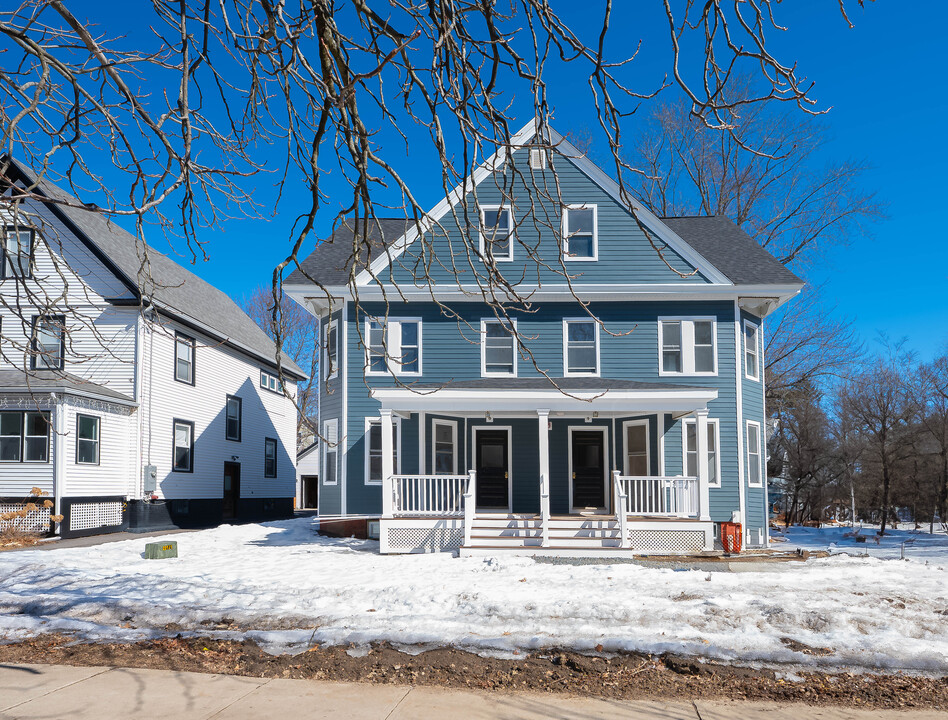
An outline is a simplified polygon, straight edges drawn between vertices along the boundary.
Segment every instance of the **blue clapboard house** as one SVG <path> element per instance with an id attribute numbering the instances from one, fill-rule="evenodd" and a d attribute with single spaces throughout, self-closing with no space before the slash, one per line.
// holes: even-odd
<path id="1" fill-rule="evenodd" d="M 659 217 L 627 196 L 615 181 L 552 129 L 540 137 L 532 121 L 423 218 L 420 226 L 403 218 L 340 225 L 287 280 L 286 292 L 321 319 L 320 435 L 324 439 L 318 506 L 324 528 L 342 533 L 378 533 L 382 553 L 460 550 L 461 555 L 505 553 L 598 556 L 708 552 L 721 548 L 722 523 L 738 523 L 745 548 L 768 544 L 765 421 L 765 318 L 800 291 L 804 283 L 726 217 Z M 355 231 L 369 239 L 355 258 Z"/>

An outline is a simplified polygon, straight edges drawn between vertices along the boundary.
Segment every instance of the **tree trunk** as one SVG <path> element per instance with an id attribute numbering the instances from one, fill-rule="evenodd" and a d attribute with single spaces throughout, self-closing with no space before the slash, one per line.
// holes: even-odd
<path id="1" fill-rule="evenodd" d="M 879 535 L 880 537 L 884 536 L 886 525 L 888 520 L 889 508 L 888 504 L 889 500 L 890 479 L 889 470 L 887 459 L 883 452 L 882 460 L 883 480 L 883 493 L 881 505 L 882 509 L 882 514 Z"/>

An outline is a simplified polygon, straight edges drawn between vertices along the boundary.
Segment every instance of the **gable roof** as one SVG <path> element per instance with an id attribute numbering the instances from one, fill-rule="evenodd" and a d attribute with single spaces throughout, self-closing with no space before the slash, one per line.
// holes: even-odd
<path id="1" fill-rule="evenodd" d="M 714 284 L 765 284 L 804 285 L 802 281 L 759 245 L 739 227 L 725 217 L 679 218 L 660 218 L 632 197 L 630 201 L 639 221 L 661 241 L 669 246 Z M 356 267 L 358 284 L 366 284 L 419 237 L 419 228 L 413 221 L 402 218 L 382 218 L 369 227 L 368 240 L 373 258 L 369 270 L 366 265 L 370 251 L 363 246 Z M 347 285 L 353 265 L 353 224 L 340 224 L 300 265 L 308 275 L 326 286 Z M 465 192 L 488 176 L 508 158 L 511 152 L 529 143 L 537 132 L 536 122 L 532 121 L 511 138 L 510 145 L 499 149 L 425 216 L 421 223 L 423 232 L 431 228 L 455 204 L 462 200 Z M 551 142 L 561 154 L 620 204 L 625 203 L 618 184 L 556 131 L 549 127 Z M 287 277 L 286 284 L 308 284 L 306 276 L 298 268 Z"/>
<path id="2" fill-rule="evenodd" d="M 662 222 L 672 229 L 682 240 L 721 271 L 728 280 L 736 285 L 803 284 L 801 280 L 730 219 L 723 216 L 691 216 L 687 217 L 662 217 Z M 300 264 L 307 274 L 327 286 L 343 286 L 348 282 L 353 261 L 352 246 L 353 232 L 352 225 L 341 225 L 307 257 Z M 390 248 L 414 222 L 403 218 L 380 218 L 377 224 L 370 226 L 368 237 L 374 255 L 384 256 L 383 248 Z M 309 282 L 298 268 L 285 281 L 289 284 L 300 284 Z M 367 251 L 364 247 L 359 267 L 365 267 Z"/>
<path id="3" fill-rule="evenodd" d="M 662 221 L 718 268 L 735 284 L 803 284 L 803 281 L 746 233 L 742 228 L 725 216 L 688 216 L 684 217 L 662 217 Z"/>
<path id="4" fill-rule="evenodd" d="M 145 296 L 164 312 L 253 356 L 271 366 L 275 365 L 275 345 L 269 337 L 229 296 L 123 229 L 102 213 L 69 206 L 61 203 L 81 204 L 76 198 L 44 178 L 39 178 L 25 165 L 11 158 L 12 164 L 28 186 L 35 187 L 34 192 L 55 201 L 47 205 L 126 285 L 138 297 L 144 281 Z M 289 375 L 304 379 L 308 376 L 285 352 L 282 357 L 282 366 Z M 141 273 L 145 252 L 149 263 L 147 276 Z"/>

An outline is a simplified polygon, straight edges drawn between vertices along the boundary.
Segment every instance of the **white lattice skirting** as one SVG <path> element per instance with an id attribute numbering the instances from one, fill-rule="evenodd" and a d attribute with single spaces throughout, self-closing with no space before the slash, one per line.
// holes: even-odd
<path id="1" fill-rule="evenodd" d="M 30 514 L 25 518 L 19 518 L 9 521 L 0 521 L 0 528 L 12 526 L 18 526 L 23 532 L 38 533 L 44 533 L 49 531 L 50 525 L 50 509 L 42 507 L 38 507 L 38 509 Z M 19 511 L 23 508 L 23 504 L 4 503 L 0 503 L 0 515 L 9 512 Z"/>
<path id="2" fill-rule="evenodd" d="M 387 527 L 389 552 L 414 553 L 448 551 L 459 548 L 463 541 L 464 534 L 462 528 L 427 527 Z"/>
<path id="3" fill-rule="evenodd" d="M 633 530 L 629 531 L 632 550 L 640 552 L 665 553 L 699 552 L 704 549 L 704 543 L 705 533 L 699 530 Z"/>
<path id="4" fill-rule="evenodd" d="M 103 527 L 118 526 L 122 524 L 122 501 L 111 501 L 109 502 L 83 503 L 74 503 L 70 506 L 69 515 L 69 531 L 77 531 Z"/>

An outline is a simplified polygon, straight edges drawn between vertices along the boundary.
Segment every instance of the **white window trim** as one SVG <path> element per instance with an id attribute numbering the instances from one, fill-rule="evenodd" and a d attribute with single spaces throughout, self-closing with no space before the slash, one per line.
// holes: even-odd
<path id="1" fill-rule="evenodd" d="M 323 440 L 325 447 L 325 452 L 322 453 L 321 484 L 326 485 L 334 486 L 338 484 L 340 468 L 339 465 L 339 450 L 338 419 L 330 419 L 323 422 Z M 328 464 L 328 457 L 330 453 L 335 454 L 335 466 L 336 470 L 334 480 L 328 481 L 326 471 Z M 329 439 L 330 435 L 335 435 L 335 444 L 330 444 Z M 333 428 L 333 433 L 328 432 L 330 427 Z"/>
<path id="2" fill-rule="evenodd" d="M 421 317 L 396 317 L 381 321 L 368 318 L 364 321 L 364 340 L 365 347 L 364 370 L 366 376 L 387 376 L 392 375 L 414 377 L 420 377 L 423 373 L 423 323 Z M 418 327 L 418 371 L 409 372 L 402 370 L 402 365 L 399 361 L 402 355 L 401 348 L 401 323 L 416 323 Z M 370 327 L 372 322 L 377 322 L 382 326 L 386 355 L 386 370 L 370 370 Z"/>
<path id="3" fill-rule="evenodd" d="M 381 425 L 381 416 L 374 417 L 365 417 L 364 422 L 364 473 L 363 477 L 364 485 L 369 486 L 380 486 L 383 484 L 382 480 L 374 481 L 369 481 L 370 459 L 370 451 L 369 432 L 370 428 L 373 424 L 377 424 Z M 401 418 L 393 415 L 393 424 L 397 432 L 396 445 L 393 449 L 395 455 L 394 474 L 400 474 L 402 458 L 402 437 Z"/>
<path id="4" fill-rule="evenodd" d="M 646 431 L 646 462 L 648 471 L 646 476 L 651 476 L 651 452 L 649 419 L 636 419 L 622 422 L 622 435 L 621 439 L 622 445 L 622 454 L 623 472 L 626 476 L 631 475 L 628 460 L 628 439 L 627 428 L 631 426 L 644 426 Z"/>
<path id="5" fill-rule="evenodd" d="M 432 433 L 430 465 L 432 475 L 438 474 L 436 470 L 437 440 L 437 426 L 441 425 L 446 426 L 450 426 L 452 430 L 452 438 L 453 456 L 452 469 L 449 474 L 454 475 L 458 475 L 458 424 L 455 420 L 433 419 L 432 424 Z"/>
<path id="6" fill-rule="evenodd" d="M 764 463 L 764 454 L 762 430 L 761 423 L 750 420 L 745 420 L 745 434 L 746 454 L 748 487 L 758 488 L 763 487 L 765 474 Z M 750 471 L 751 461 L 751 455 L 749 439 L 749 430 L 752 425 L 757 429 L 758 447 L 758 465 L 760 482 L 756 483 L 751 482 L 751 475 Z"/>
<path id="7" fill-rule="evenodd" d="M 489 323 L 496 323 L 504 325 L 508 321 L 502 321 L 495 318 L 482 318 L 480 326 L 481 377 L 518 377 L 518 354 L 519 356 L 517 337 L 511 335 L 513 350 L 513 373 L 507 373 L 487 372 L 486 367 L 486 325 Z M 515 334 L 517 331 L 517 320 L 513 317 L 509 322 Z"/>
<path id="8" fill-rule="evenodd" d="M 330 319 L 326 326 L 326 340 L 324 344 L 324 367 L 331 367 L 332 371 L 325 379 L 329 380 L 335 379 L 339 373 L 339 350 L 340 336 L 338 330 L 338 320 L 334 320 Z M 336 331 L 336 362 L 330 366 L 329 361 L 329 337 L 334 328 Z"/>
<path id="9" fill-rule="evenodd" d="M 483 231 L 483 213 L 486 211 L 492 211 L 507 210 L 509 219 L 509 253 L 507 257 L 490 255 L 494 262 L 512 262 L 514 259 L 514 229 L 515 225 L 514 214 L 512 208 L 509 204 L 490 204 L 479 206 L 477 219 L 478 225 L 479 251 L 482 257 L 488 258 L 487 245 L 487 240 Z"/>
<path id="10" fill-rule="evenodd" d="M 713 316 L 659 316 L 657 326 L 657 344 L 658 372 L 659 376 L 672 377 L 712 377 L 718 375 L 718 358 L 719 344 L 717 334 L 717 318 Z M 665 371 L 663 360 L 662 325 L 666 322 L 681 322 L 681 337 L 682 371 L 678 372 Z M 695 363 L 694 322 L 711 322 L 712 326 L 713 358 L 713 370 L 709 372 L 705 371 L 699 372 L 694 369 Z"/>
<path id="11" fill-rule="evenodd" d="M 745 320 L 743 325 L 744 329 L 743 337 L 744 355 L 745 378 L 759 382 L 761 377 L 760 346 L 760 334 L 758 325 L 747 320 Z M 747 328 L 753 328 L 754 334 L 754 347 L 753 352 L 755 360 L 755 374 L 751 374 L 747 365 L 747 354 L 748 350 L 747 341 Z"/>
<path id="12" fill-rule="evenodd" d="M 718 479 L 714 482 L 709 481 L 709 487 L 716 488 L 721 488 L 721 446 L 720 423 L 718 418 L 708 418 L 708 424 L 715 428 L 716 451 L 715 454 L 715 477 Z M 693 418 L 684 418 L 682 421 L 682 439 L 681 443 L 682 453 L 682 475 L 687 476 L 687 426 L 697 424 L 697 420 Z M 697 427 L 696 429 L 696 441 L 697 439 Z"/>
<path id="13" fill-rule="evenodd" d="M 562 323 L 562 341 L 563 377 L 599 377 L 601 373 L 600 336 L 600 325 L 598 321 L 588 317 L 574 317 L 570 318 L 563 318 Z M 591 373 L 589 372 L 574 372 L 569 370 L 568 359 L 568 325 L 571 323 L 593 323 L 595 330 L 596 371 Z"/>
<path id="14" fill-rule="evenodd" d="M 566 204 L 563 209 L 561 220 L 562 253 L 564 261 L 569 262 L 592 262 L 598 260 L 598 205 L 590 203 L 580 203 L 578 204 Z M 567 217 L 570 209 L 587 209 L 593 211 L 592 249 L 593 253 L 591 257 L 574 257 L 569 255 L 567 251 L 568 247 L 568 228 Z"/>

